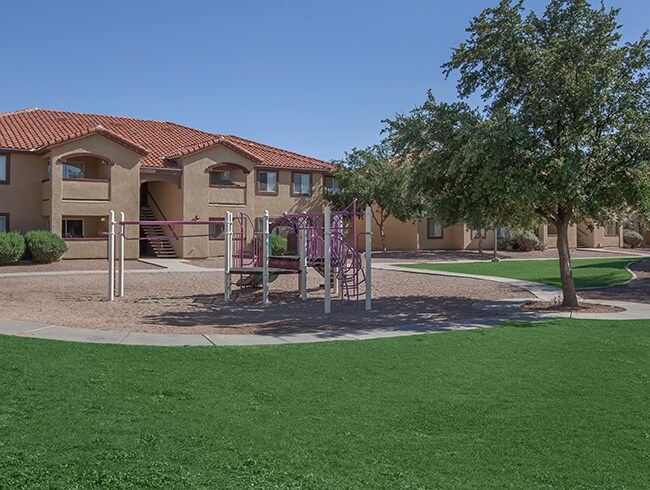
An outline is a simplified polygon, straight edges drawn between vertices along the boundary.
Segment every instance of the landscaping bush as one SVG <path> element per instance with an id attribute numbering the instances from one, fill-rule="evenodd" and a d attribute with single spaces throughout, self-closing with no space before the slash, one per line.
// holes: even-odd
<path id="1" fill-rule="evenodd" d="M 30 231 L 25 236 L 26 243 L 29 250 L 32 255 L 33 262 L 45 264 L 58 261 L 67 250 L 67 246 L 61 237 L 49 231 Z"/>
<path id="2" fill-rule="evenodd" d="M 271 255 L 284 255 L 287 251 L 287 247 L 288 243 L 287 239 L 279 235 L 273 234 L 271 236 Z"/>
<path id="3" fill-rule="evenodd" d="M 623 237 L 624 244 L 630 248 L 637 248 L 643 244 L 643 237 L 638 233 L 634 231 L 629 229 L 625 229 Z"/>
<path id="4" fill-rule="evenodd" d="M 532 233 L 533 232 L 513 229 L 509 229 L 507 232 L 505 237 L 499 239 L 497 244 L 499 249 L 509 251 L 520 251 L 524 252 L 531 251 L 538 249 L 544 249 L 544 244 L 541 244 L 538 238 Z"/>
<path id="5" fill-rule="evenodd" d="M 13 264 L 19 261 L 25 252 L 25 240 L 21 234 L 17 232 L 2 232 L 0 235 L 0 266 Z"/>

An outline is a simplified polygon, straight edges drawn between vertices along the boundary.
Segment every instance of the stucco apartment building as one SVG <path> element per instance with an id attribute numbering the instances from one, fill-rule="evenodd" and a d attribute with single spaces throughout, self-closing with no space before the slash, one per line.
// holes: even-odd
<path id="1" fill-rule="evenodd" d="M 479 245 L 484 249 L 492 249 L 494 245 L 495 230 L 472 230 L 461 224 L 451 227 L 444 228 L 433 219 L 421 219 L 404 222 L 391 218 L 385 222 L 386 241 L 388 250 L 403 250 L 407 251 L 424 250 L 479 250 Z M 623 227 L 619 224 L 613 224 L 607 227 L 589 227 L 585 222 L 569 227 L 569 245 L 573 248 L 583 247 L 590 248 L 623 247 Z M 534 232 L 540 241 L 550 248 L 556 248 L 557 231 L 553 225 L 542 225 Z M 373 222 L 373 250 L 381 250 L 381 241 L 377 225 Z M 500 237 L 506 231 L 502 229 L 498 232 Z"/>
<path id="2" fill-rule="evenodd" d="M 35 229 L 48 229 L 64 237 L 69 249 L 64 258 L 104 258 L 107 253 L 107 216 L 110 210 L 124 212 L 127 220 L 222 220 L 226 211 L 245 212 L 253 218 L 260 218 L 266 209 L 274 217 L 286 212 L 322 210 L 326 187 L 333 189 L 337 186 L 330 163 L 231 135 L 213 134 L 168 122 L 38 109 L 27 109 L 0 114 L 0 230 L 25 232 Z M 222 229 L 218 226 L 193 225 L 175 229 L 176 235 L 198 235 L 170 240 L 165 247 L 153 249 L 138 237 L 145 231 L 129 227 L 126 256 L 134 259 L 146 254 L 174 255 L 185 258 L 201 258 L 223 254 Z"/>

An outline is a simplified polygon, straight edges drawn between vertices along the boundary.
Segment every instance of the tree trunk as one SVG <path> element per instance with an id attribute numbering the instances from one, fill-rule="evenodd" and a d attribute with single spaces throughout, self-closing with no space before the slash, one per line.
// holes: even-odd
<path id="1" fill-rule="evenodd" d="M 577 307 L 578 303 L 570 258 L 570 252 L 568 238 L 568 230 L 569 220 L 559 220 L 555 223 L 557 228 L 557 244 L 559 259 L 563 298 L 562 306 L 567 307 Z"/>
<path id="2" fill-rule="evenodd" d="M 385 254 L 387 252 L 386 239 L 384 227 L 384 222 L 383 219 L 379 225 L 378 224 L 381 239 L 382 247 L 382 252 Z"/>

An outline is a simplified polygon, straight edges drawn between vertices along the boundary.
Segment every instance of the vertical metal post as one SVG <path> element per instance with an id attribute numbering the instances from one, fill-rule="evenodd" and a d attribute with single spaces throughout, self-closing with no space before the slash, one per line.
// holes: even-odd
<path id="1" fill-rule="evenodd" d="M 365 215 L 366 227 L 365 241 L 366 267 L 366 283 L 365 306 L 365 310 L 368 311 L 372 309 L 372 211 L 370 206 L 367 206 Z"/>
<path id="2" fill-rule="evenodd" d="M 325 296 L 324 311 L 325 315 L 331 313 L 331 210 L 329 206 L 326 206 L 324 214 L 324 242 L 324 270 L 325 288 L 324 292 Z"/>
<path id="3" fill-rule="evenodd" d="M 124 283 L 125 261 L 125 225 L 124 223 L 125 219 L 125 213 L 120 211 L 120 222 L 119 231 L 118 252 L 119 256 L 118 275 L 118 296 L 123 298 L 124 294 Z"/>
<path id="4" fill-rule="evenodd" d="M 115 295 L 115 214 L 113 210 L 110 210 L 108 218 L 108 275 L 109 273 L 108 282 L 108 301 L 114 301 Z"/>
<path id="5" fill-rule="evenodd" d="M 300 289 L 301 298 L 303 301 L 307 299 L 307 234 L 305 228 L 301 228 L 299 231 L 298 240 L 299 249 L 300 271 L 300 284 L 299 291 Z"/>
<path id="6" fill-rule="evenodd" d="M 269 238 L 269 211 L 265 209 L 263 219 L 263 230 L 262 234 L 263 242 L 263 258 L 262 262 L 263 266 L 263 304 L 268 306 L 269 278 L 269 257 L 270 253 Z"/>
<path id="7" fill-rule="evenodd" d="M 494 229 L 494 250 L 493 257 L 492 261 L 494 262 L 498 261 L 498 229 L 496 226 Z"/>
<path id="8" fill-rule="evenodd" d="M 224 299 L 226 302 L 230 302 L 232 288 L 231 273 L 233 245 L 233 216 L 231 212 L 225 212 L 225 230 L 224 275 Z"/>
<path id="9" fill-rule="evenodd" d="M 345 263 L 345 259 L 342 259 L 343 248 L 341 242 L 343 240 L 342 223 L 343 217 L 335 215 L 333 219 L 334 225 L 334 230 L 332 234 L 334 237 L 334 244 L 336 248 L 334 256 L 338 258 L 339 263 L 335 263 L 332 269 L 333 274 L 336 279 L 333 282 L 333 295 L 343 301 L 343 289 L 340 284 L 339 273 L 339 267 L 342 265 L 341 262 Z"/>

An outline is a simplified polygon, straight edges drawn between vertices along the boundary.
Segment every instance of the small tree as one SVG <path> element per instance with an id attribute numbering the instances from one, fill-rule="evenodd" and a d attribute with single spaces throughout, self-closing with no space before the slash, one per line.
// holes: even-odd
<path id="1" fill-rule="evenodd" d="M 419 215 L 418 201 L 409 188 L 408 181 L 410 175 L 408 164 L 397 161 L 391 151 L 390 146 L 386 142 L 363 149 L 354 149 L 345 155 L 345 159 L 335 162 L 337 167 L 334 173 L 339 182 L 340 192 L 336 194 L 331 194 L 327 196 L 336 208 L 342 209 L 356 198 L 358 205 L 364 207 L 368 205 L 372 207 L 372 216 L 379 229 L 383 251 L 386 252 L 386 245 L 385 226 L 386 220 L 392 216 L 401 221 L 411 219 Z"/>
<path id="2" fill-rule="evenodd" d="M 650 209 L 650 46 L 645 36 L 636 42 L 621 45 L 616 9 L 592 8 L 586 0 L 551 0 L 541 17 L 533 12 L 523 17 L 523 1 L 502 0 L 497 7 L 485 10 L 470 23 L 468 40 L 455 49 L 450 61 L 443 66 L 447 75 L 459 70 L 458 92 L 463 99 L 479 92 L 485 104 L 480 112 L 463 103 L 438 104 L 430 94 L 426 103 L 409 114 L 388 122 L 394 144 L 417 168 L 416 179 L 435 215 L 444 223 L 466 221 L 472 228 L 497 223 L 528 228 L 537 220 L 555 224 L 558 231 L 557 245 L 565 306 L 578 306 L 571 266 L 568 237 L 568 225 L 588 219 L 601 226 L 627 215 L 634 209 Z"/>

